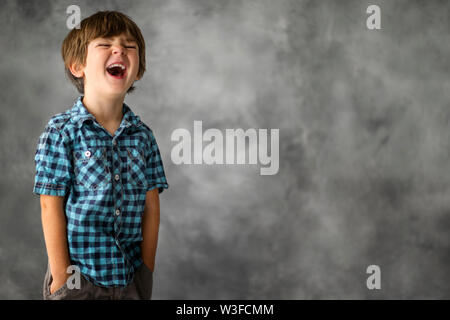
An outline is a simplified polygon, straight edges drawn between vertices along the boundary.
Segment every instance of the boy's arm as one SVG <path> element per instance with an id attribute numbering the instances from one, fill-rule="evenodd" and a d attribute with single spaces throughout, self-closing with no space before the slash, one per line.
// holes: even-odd
<path id="1" fill-rule="evenodd" d="M 64 212 L 64 197 L 58 196 L 41 195 L 40 198 L 42 223 L 44 235 L 51 272 L 53 279 L 51 284 L 50 293 L 52 293 L 61 287 L 66 281 L 70 275 L 66 273 L 67 267 L 71 265 L 69 254 L 67 240 L 66 220 Z"/>
<path id="2" fill-rule="evenodd" d="M 147 191 L 144 211 L 142 219 L 142 230 L 143 240 L 141 243 L 141 247 L 142 257 L 143 261 L 148 268 L 153 271 L 154 269 L 156 252 L 158 239 L 158 235 L 160 220 L 160 215 L 159 196 L 158 187 L 149 191 Z"/>

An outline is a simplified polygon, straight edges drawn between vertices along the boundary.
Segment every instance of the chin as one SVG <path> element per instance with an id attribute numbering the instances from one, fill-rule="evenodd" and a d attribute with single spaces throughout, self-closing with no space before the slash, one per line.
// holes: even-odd
<path id="1" fill-rule="evenodd" d="M 111 88 L 103 91 L 105 95 L 117 97 L 124 96 L 128 90 L 128 88 L 126 89 L 122 89 L 124 88 L 118 89 Z"/>

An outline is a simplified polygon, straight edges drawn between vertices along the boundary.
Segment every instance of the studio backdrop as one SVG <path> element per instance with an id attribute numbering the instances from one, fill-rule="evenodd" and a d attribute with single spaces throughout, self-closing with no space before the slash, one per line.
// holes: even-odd
<path id="1" fill-rule="evenodd" d="M 35 171 L 34 158 L 39 136 L 52 115 L 69 110 L 79 95 L 65 75 L 60 51 L 62 42 L 77 17 L 68 7 L 77 6 L 82 19 L 100 10 L 118 10 L 131 17 L 140 28 L 146 41 L 147 71 L 124 101 L 153 130 L 161 153 L 169 188 L 160 194 L 161 218 L 153 287 L 153 299 L 389 299 L 450 298 L 450 104 L 450 40 L 450 3 L 446 1 L 357 0 L 339 1 L 280 0 L 30 1 L 1 1 L 0 118 L 0 204 L 0 299 L 40 299 L 47 260 L 38 196 L 32 194 Z"/>

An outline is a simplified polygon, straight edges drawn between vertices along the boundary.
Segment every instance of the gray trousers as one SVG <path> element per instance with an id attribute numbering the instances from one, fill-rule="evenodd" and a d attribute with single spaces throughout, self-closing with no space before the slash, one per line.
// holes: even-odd
<path id="1" fill-rule="evenodd" d="M 150 300 L 152 294 L 153 276 L 153 272 L 143 263 L 139 269 L 137 269 L 132 283 L 125 287 L 109 287 L 109 288 L 97 286 L 90 282 L 82 274 L 80 277 L 80 289 L 69 289 L 66 283 L 52 294 L 50 294 L 50 286 L 52 282 L 52 277 L 50 267 L 48 264 L 43 286 L 43 299 L 46 300 Z"/>

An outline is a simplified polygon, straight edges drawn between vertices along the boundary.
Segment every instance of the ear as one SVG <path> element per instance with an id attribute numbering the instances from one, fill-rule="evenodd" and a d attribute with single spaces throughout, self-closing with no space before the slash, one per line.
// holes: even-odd
<path id="1" fill-rule="evenodd" d="M 76 77 L 79 78 L 83 78 L 84 76 L 84 68 L 76 63 L 72 63 L 69 68 L 70 72 Z"/>

